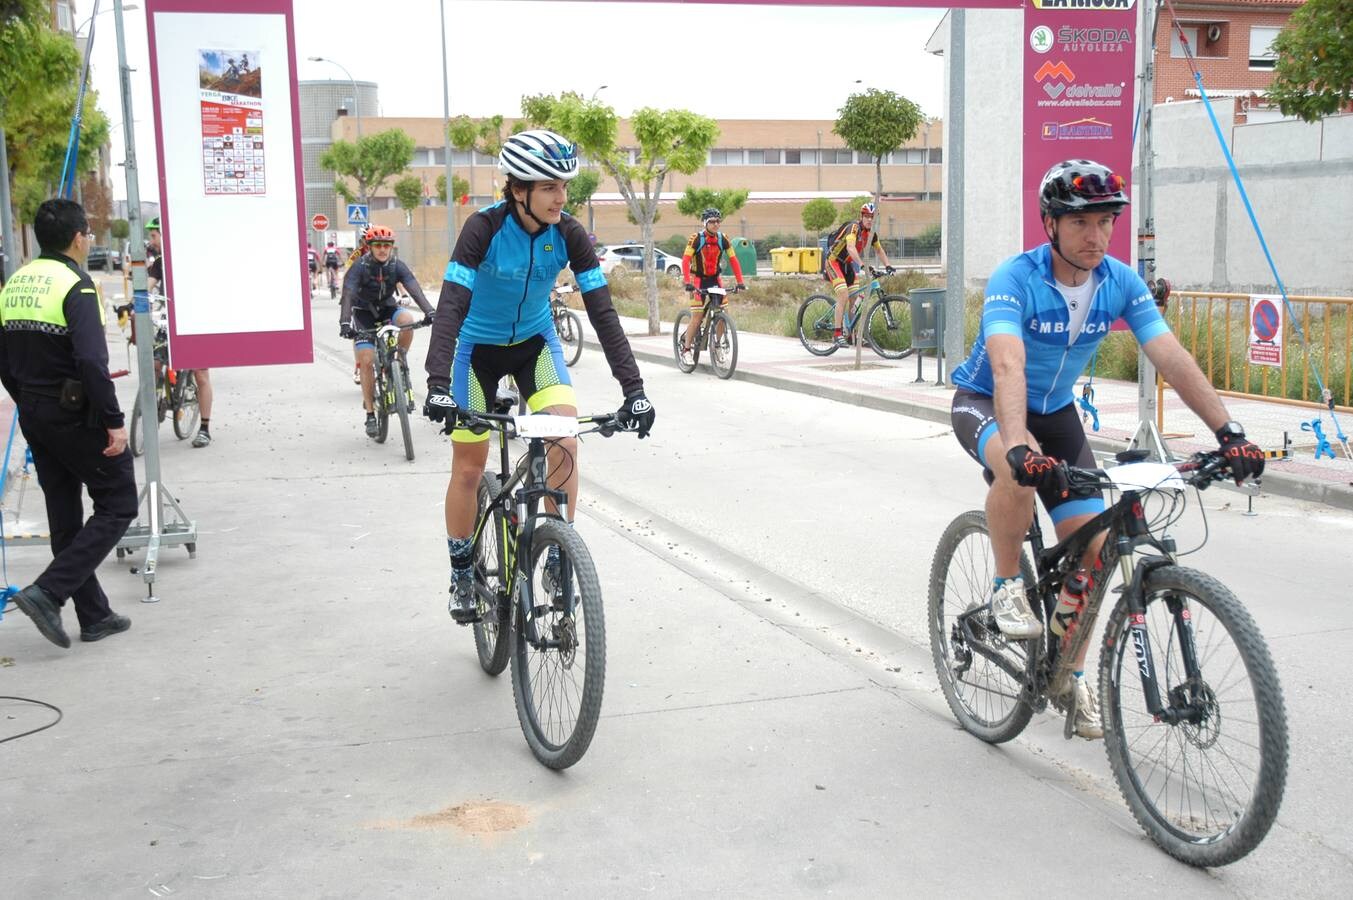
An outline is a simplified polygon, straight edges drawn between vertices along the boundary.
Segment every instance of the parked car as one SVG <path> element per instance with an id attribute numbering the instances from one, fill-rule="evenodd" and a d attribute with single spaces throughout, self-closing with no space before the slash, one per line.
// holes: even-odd
<path id="1" fill-rule="evenodd" d="M 90 272 L 100 268 L 105 271 L 122 270 L 122 254 L 117 250 L 101 245 L 95 245 L 90 248 L 86 267 Z"/>
<path id="2" fill-rule="evenodd" d="M 603 273 L 610 273 L 613 269 L 622 264 L 637 270 L 642 269 L 642 252 L 643 248 L 641 244 L 623 244 L 619 245 L 599 245 L 596 249 Z M 656 270 L 678 279 L 682 273 L 682 262 L 680 258 L 655 249 Z"/>

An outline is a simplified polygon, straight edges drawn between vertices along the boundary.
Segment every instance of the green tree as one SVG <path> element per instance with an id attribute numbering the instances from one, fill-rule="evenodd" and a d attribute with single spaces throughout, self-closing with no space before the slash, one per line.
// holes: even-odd
<path id="1" fill-rule="evenodd" d="M 121 241 L 127 239 L 130 233 L 130 229 L 129 222 L 125 219 L 118 218 L 113 220 L 110 224 L 110 233 L 114 240 Z"/>
<path id="2" fill-rule="evenodd" d="M 412 160 L 416 145 L 413 139 L 401 129 L 392 129 L 372 135 L 364 136 L 355 142 L 335 141 L 320 159 L 321 167 L 336 173 L 335 190 L 347 203 L 359 199 L 364 202 L 369 196 L 369 190 L 378 186 L 388 178 L 404 171 Z M 355 193 L 345 179 L 356 181 Z"/>
<path id="3" fill-rule="evenodd" d="M 30 221 L 39 204 L 53 194 L 60 179 L 77 93 L 81 59 L 69 37 L 51 30 L 49 5 L 41 0 L 0 0 L 0 126 L 5 130 L 12 198 L 17 221 Z M 76 166 L 77 179 L 96 167 L 98 150 L 108 139 L 108 120 L 97 108 L 97 92 L 90 90 L 86 94 Z"/>
<path id="4" fill-rule="evenodd" d="M 1353 0 L 1309 0 L 1293 13 L 1272 45 L 1278 56 L 1274 77 L 1267 91 L 1270 102 L 1275 102 L 1284 114 L 1296 116 L 1305 122 L 1313 122 L 1324 116 L 1339 112 L 1353 102 Z"/>
<path id="5" fill-rule="evenodd" d="M 938 222 L 926 227 L 919 232 L 914 240 L 914 245 L 918 255 L 927 256 L 939 255 L 942 237 L 941 226 Z"/>
<path id="6" fill-rule="evenodd" d="M 393 186 L 394 191 L 398 205 L 406 212 L 406 225 L 411 225 L 411 211 L 423 204 L 423 183 L 421 179 L 413 175 L 408 175 L 396 181 Z"/>
<path id="7" fill-rule="evenodd" d="M 858 219 L 861 207 L 866 203 L 872 201 L 873 197 L 866 195 L 858 195 L 840 208 L 836 218 L 835 224 L 839 226 L 853 220 Z"/>
<path id="8" fill-rule="evenodd" d="M 635 111 L 629 122 L 637 147 L 636 161 L 631 162 L 631 148 L 618 146 L 618 120 L 612 107 L 567 92 L 558 96 L 542 95 L 522 97 L 522 110 L 529 121 L 562 134 L 575 141 L 586 156 L 614 179 L 631 215 L 640 226 L 644 250 L 644 270 L 649 311 L 649 334 L 659 334 L 658 298 L 656 272 L 652 264 L 655 243 L 653 232 L 662 188 L 670 172 L 692 174 L 704 165 L 720 131 L 713 120 L 686 110 L 659 110 L 647 107 Z"/>
<path id="9" fill-rule="evenodd" d="M 802 221 L 806 230 L 810 233 L 820 233 L 831 227 L 837 218 L 837 208 L 828 198 L 820 197 L 807 202 L 802 211 Z"/>
<path id="10" fill-rule="evenodd" d="M 699 218 L 704 209 L 711 207 L 718 209 L 726 221 L 747 203 L 750 191 L 743 189 L 711 189 L 688 186 L 683 195 L 677 202 L 677 211 L 683 215 Z"/>
<path id="11" fill-rule="evenodd" d="M 453 174 L 452 193 L 454 202 L 458 202 L 460 197 L 469 195 L 470 184 L 466 179 Z M 446 178 L 445 173 L 437 176 L 436 187 L 436 194 L 440 203 L 447 204 Z"/>
<path id="12" fill-rule="evenodd" d="M 600 176 L 595 170 L 583 169 L 567 184 L 567 199 L 564 209 L 571 215 L 576 216 L 580 209 L 586 204 L 590 209 L 590 199 L 600 185 Z M 589 231 L 593 225 L 589 218 Z"/>
<path id="13" fill-rule="evenodd" d="M 504 116 L 498 115 L 478 120 L 463 115 L 453 118 L 448 125 L 448 135 L 451 143 L 457 150 L 474 152 L 496 159 L 501 149 L 503 138 Z M 498 192 L 497 171 L 494 167 L 492 176 L 493 194 L 496 198 Z"/>
<path id="14" fill-rule="evenodd" d="M 876 193 L 881 195 L 883 191 L 881 167 L 883 157 L 899 148 L 915 135 L 923 121 L 921 110 L 913 101 L 892 92 L 869 88 L 863 93 L 850 95 L 839 111 L 833 131 L 841 137 L 851 149 L 868 154 L 874 158 L 876 173 Z"/>

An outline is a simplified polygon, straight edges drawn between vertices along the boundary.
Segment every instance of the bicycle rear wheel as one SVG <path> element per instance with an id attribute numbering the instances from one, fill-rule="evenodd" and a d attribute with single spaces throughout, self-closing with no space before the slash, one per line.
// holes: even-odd
<path id="1" fill-rule="evenodd" d="M 510 563 L 505 554 L 505 519 L 500 508 L 496 508 L 480 533 L 475 563 L 475 578 L 481 619 L 472 626 L 480 667 L 490 675 L 499 675 L 506 667 L 511 647 L 511 606 L 503 591 Z M 477 522 L 482 518 L 499 489 L 496 476 L 484 473 L 478 492 Z"/>
<path id="2" fill-rule="evenodd" d="M 837 348 L 834 341 L 834 323 L 835 301 L 831 296 L 818 294 L 806 298 L 799 308 L 797 316 L 798 334 L 805 348 L 811 353 L 818 356 L 827 356 L 835 352 Z"/>
<path id="3" fill-rule="evenodd" d="M 172 397 L 173 426 L 176 437 L 181 440 L 189 438 L 195 434 L 200 420 L 200 412 L 195 373 L 190 370 L 178 372 L 178 383 L 174 386 Z"/>
<path id="4" fill-rule="evenodd" d="M 1234 594 L 1217 580 L 1196 570 L 1167 564 L 1145 576 L 1145 630 L 1134 633 L 1125 600 L 1119 599 L 1106 628 L 1099 672 L 1107 757 L 1122 794 L 1139 825 L 1168 854 L 1192 866 L 1220 866 L 1240 859 L 1261 843 L 1276 817 L 1285 787 L 1288 741 L 1283 695 L 1269 651 L 1254 621 Z M 1141 681 L 1137 634 L 1146 637 L 1163 704 L 1190 713 L 1173 724 L 1157 720 L 1147 709 Z M 1187 673 L 1184 656 L 1191 644 L 1199 669 L 1196 678 Z"/>
<path id="5" fill-rule="evenodd" d="M 995 568 L 985 513 L 976 510 L 963 513 L 952 521 L 940 539 L 930 573 L 928 615 L 932 654 L 942 691 L 959 724 L 971 734 L 992 744 L 1008 741 L 1020 734 L 1032 717 L 1033 708 L 1021 699 L 1036 664 L 1040 640 L 1022 641 L 1005 637 L 996 625 L 989 606 Z M 1021 551 L 1020 570 L 1027 587 L 1034 584 L 1033 571 L 1025 552 Z M 1031 597 L 1030 606 L 1039 607 L 1037 600 Z M 969 625 L 965 633 L 959 617 Z"/>
<path id="6" fill-rule="evenodd" d="M 583 344 L 583 328 L 580 317 L 575 312 L 567 311 L 555 317 L 554 322 L 563 348 L 566 367 L 572 367 L 580 357 Z"/>
<path id="7" fill-rule="evenodd" d="M 718 377 L 725 380 L 731 378 L 736 368 L 738 348 L 736 328 L 730 316 L 725 311 L 718 311 L 714 313 L 709 332 L 709 348 L 711 365 Z"/>
<path id="8" fill-rule="evenodd" d="M 389 391 L 392 396 L 394 409 L 397 415 L 404 444 L 406 459 L 411 462 L 415 456 L 407 398 L 407 387 L 402 362 L 397 358 L 392 358 L 388 371 L 389 383 Z"/>
<path id="9" fill-rule="evenodd" d="M 869 307 L 865 321 L 865 339 L 877 354 L 888 359 L 902 359 L 912 354 L 912 334 L 909 302 L 901 297 L 889 296 L 879 300 Z"/>
<path id="10" fill-rule="evenodd" d="M 700 351 L 700 336 L 697 332 L 690 350 L 683 353 L 681 346 L 692 314 L 690 309 L 680 311 L 675 320 L 672 333 L 674 357 L 678 368 L 684 373 L 689 373 L 695 371 Z"/>
<path id="11" fill-rule="evenodd" d="M 534 605 L 523 612 L 519 607 L 513 635 L 512 682 L 519 721 L 531 751 L 542 764 L 553 769 L 564 769 L 576 763 L 585 753 L 593 737 L 600 713 L 605 677 L 605 629 L 600 586 L 590 554 L 582 540 L 570 526 L 555 518 L 538 518 L 532 540 L 529 587 Z M 557 590 L 547 592 L 543 577 L 549 547 L 559 547 L 560 571 Z"/>
<path id="12" fill-rule="evenodd" d="M 134 457 L 140 457 L 144 451 L 144 442 L 140 394 L 139 391 L 133 407 L 129 431 L 129 446 Z"/>

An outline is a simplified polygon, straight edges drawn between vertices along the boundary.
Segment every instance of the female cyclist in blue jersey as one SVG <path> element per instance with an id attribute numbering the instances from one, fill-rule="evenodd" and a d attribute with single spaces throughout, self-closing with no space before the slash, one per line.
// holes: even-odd
<path id="1" fill-rule="evenodd" d="M 579 171 L 576 145 L 552 131 L 532 130 L 511 136 L 503 143 L 498 166 L 507 178 L 502 200 L 471 215 L 459 236 L 443 282 L 426 363 L 429 390 L 423 413 L 433 420 L 456 424 L 458 411 L 485 412 L 493 407 L 500 378 L 511 375 L 532 412 L 577 416 L 576 400 L 550 310 L 550 292 L 564 266 L 572 271 L 613 376 L 621 385 L 625 399 L 618 413 L 621 426 L 647 436 L 655 417 L 586 229 L 563 211 L 567 184 Z M 452 471 L 445 499 L 445 516 L 452 571 L 450 613 L 461 625 L 475 621 L 472 541 L 477 489 L 488 458 L 488 435 L 452 427 Z M 576 439 L 558 440 L 549 455 L 549 485 L 568 493 L 568 516 L 575 514 L 578 478 Z M 557 558 L 547 559 L 546 574 L 558 566 Z"/>

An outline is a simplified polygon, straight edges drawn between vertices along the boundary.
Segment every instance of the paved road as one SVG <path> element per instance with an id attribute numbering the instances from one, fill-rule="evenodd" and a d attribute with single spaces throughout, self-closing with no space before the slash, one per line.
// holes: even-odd
<path id="1" fill-rule="evenodd" d="M 1066 891 L 1216 896 L 1338 896 L 1353 882 L 1348 695 L 1338 638 L 1353 626 L 1335 561 L 1319 551 L 1347 544 L 1353 516 L 1270 498 L 1255 519 L 1218 507 L 1235 497 L 1208 495 L 1210 544 L 1194 558 L 1249 601 L 1274 649 L 1288 699 L 1294 752 L 1280 824 L 1252 857 L 1222 871 L 1198 872 L 1170 861 L 1141 835 L 1118 799 L 1099 745 L 1062 742 L 1059 722 L 1042 718 L 1018 741 L 993 749 L 957 730 L 935 687 L 922 629 L 923 578 L 937 534 L 955 513 L 980 501 L 980 480 L 949 435 L 931 423 L 751 385 L 645 367 L 660 426 L 651 441 L 588 439 L 583 450 L 586 495 L 578 526 L 597 558 L 607 600 L 608 677 L 603 719 L 589 756 L 562 776 L 542 769 L 525 750 L 506 681 L 479 674 L 468 633 L 447 621 L 440 509 L 449 449 L 420 424 L 416 462 L 364 439 L 345 347 L 322 331 L 316 366 L 220 371 L 214 446 L 202 451 L 168 439 L 164 477 L 202 527 L 198 560 L 166 553 L 154 607 L 138 603 L 142 585 L 111 562 L 104 569 L 117 607 L 135 619 L 129 634 L 60 652 L 18 615 L 0 622 L 0 692 L 52 701 L 66 713 L 56 728 L 0 746 L 0 830 L 9 896 L 362 896 L 404 894 L 763 896 L 938 894 L 1045 895 L 1050 879 Z M 598 353 L 587 351 L 576 375 L 585 408 L 610 408 L 619 398 Z M 5 734 L 48 722 L 46 711 L 0 700 Z M 11 552 L 10 581 L 22 581 L 41 565 L 42 550 Z M 315 321 L 334 318 L 324 301 Z"/>

